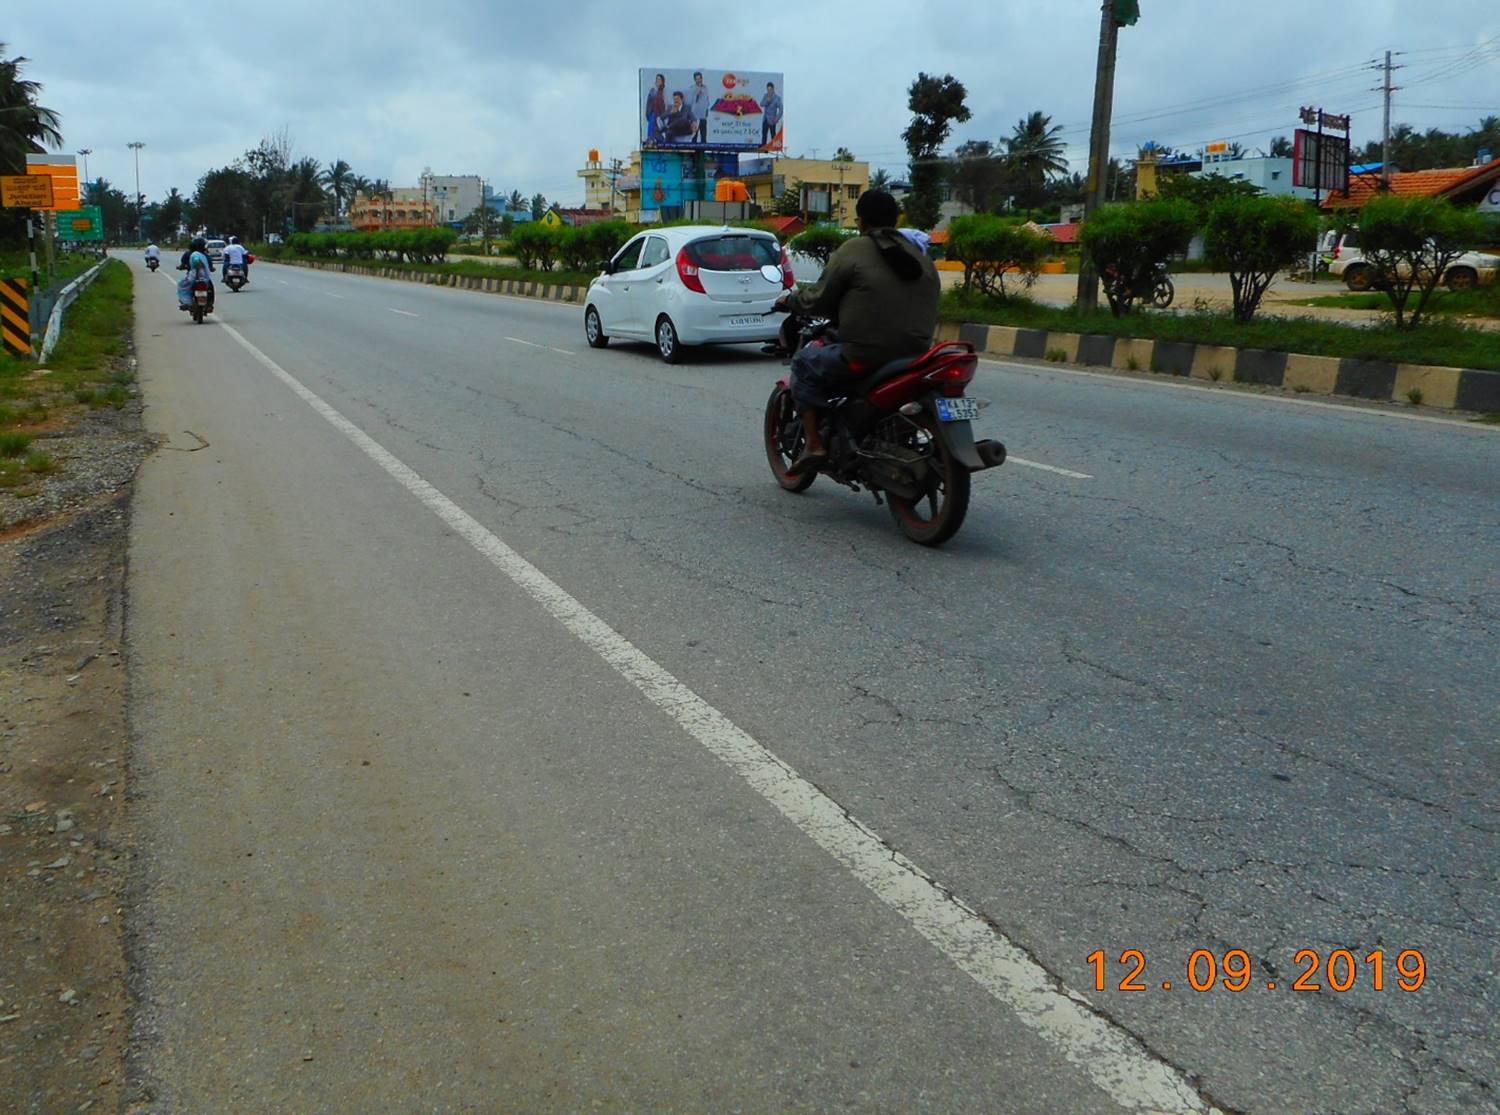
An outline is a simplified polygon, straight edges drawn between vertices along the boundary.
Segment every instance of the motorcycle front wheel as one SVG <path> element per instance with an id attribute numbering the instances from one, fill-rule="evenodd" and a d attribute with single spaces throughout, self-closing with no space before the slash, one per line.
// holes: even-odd
<path id="1" fill-rule="evenodd" d="M 764 425 L 764 442 L 769 465 L 779 485 L 788 492 L 803 492 L 815 481 L 816 473 L 810 472 L 794 477 L 787 475 L 787 470 L 801 453 L 806 440 L 806 435 L 789 389 L 778 384 L 772 391 L 766 407 Z"/>
<path id="2" fill-rule="evenodd" d="M 1175 299 L 1175 288 L 1171 280 L 1165 276 L 1161 276 L 1155 282 L 1152 293 L 1152 304 L 1159 309 L 1167 309 Z"/>
<path id="3" fill-rule="evenodd" d="M 972 474 L 951 453 L 942 438 L 935 434 L 929 420 L 920 431 L 912 435 L 912 448 L 930 453 L 933 473 L 926 496 L 914 502 L 905 501 L 887 492 L 886 499 L 888 510 L 903 534 L 909 539 L 922 545 L 937 546 L 952 538 L 962 526 L 969 506 Z"/>

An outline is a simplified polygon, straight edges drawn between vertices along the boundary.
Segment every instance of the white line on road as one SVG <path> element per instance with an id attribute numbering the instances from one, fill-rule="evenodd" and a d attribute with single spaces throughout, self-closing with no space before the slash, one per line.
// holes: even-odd
<path id="1" fill-rule="evenodd" d="M 565 355 L 574 356 L 578 355 L 576 352 L 552 346 L 547 346 L 550 350 Z"/>
<path id="2" fill-rule="evenodd" d="M 231 327 L 222 327 L 258 361 L 644 695 L 653 704 L 726 765 L 953 962 L 1125 1109 L 1138 1112 L 1213 1112 L 1184 1078 L 1149 1052 L 1133 1036 L 1093 1011 L 1084 996 L 1063 986 L 1002 933 L 917 866 L 680 681 Z"/>
<path id="3" fill-rule="evenodd" d="M 402 315 L 416 317 L 420 316 L 419 314 L 394 308 L 388 308 L 389 312 L 391 312 Z"/>
<path id="4" fill-rule="evenodd" d="M 343 300 L 345 299 L 345 296 L 329 291 L 324 291 L 323 293 L 332 298 Z"/>
<path id="5" fill-rule="evenodd" d="M 539 348 L 545 348 L 546 346 L 519 338 L 508 336 L 504 339 L 530 347 Z"/>
<path id="6" fill-rule="evenodd" d="M 1095 478 L 1093 476 L 1070 470 L 1037 462 L 1007 454 L 1005 462 L 1049 472 L 1071 478 L 1087 480 Z"/>

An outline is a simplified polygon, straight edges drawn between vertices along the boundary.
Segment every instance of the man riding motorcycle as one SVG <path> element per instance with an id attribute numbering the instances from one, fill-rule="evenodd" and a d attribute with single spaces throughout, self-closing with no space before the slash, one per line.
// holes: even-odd
<path id="1" fill-rule="evenodd" d="M 192 303 L 192 291 L 195 283 L 201 281 L 208 283 L 207 309 L 211 312 L 214 306 L 215 289 L 212 279 L 213 264 L 207 253 L 207 241 L 202 237 L 197 237 L 191 242 L 191 246 L 183 255 L 177 269 L 188 272 L 186 276 L 179 281 L 178 288 L 179 309 L 190 310 Z"/>
<path id="2" fill-rule="evenodd" d="M 245 270 L 246 281 L 248 282 L 248 272 L 249 262 L 247 258 L 248 252 L 235 236 L 230 236 L 227 244 L 223 251 L 222 266 L 225 274 L 232 265 L 242 266 Z"/>
<path id="3" fill-rule="evenodd" d="M 855 392 L 862 378 L 894 360 L 927 352 L 937 327 L 941 282 L 933 263 L 918 246 L 895 229 L 900 213 L 896 200 L 886 191 L 874 190 L 861 195 L 856 206 L 860 235 L 842 244 L 830 258 L 818 283 L 810 290 L 790 291 L 779 299 L 775 308 L 789 313 L 830 318 L 837 326 L 838 342 L 801 348 L 792 360 L 790 386 L 807 434 L 802 455 L 787 468 L 788 477 L 819 469 L 828 459 L 819 429 L 820 410 Z"/>
<path id="4" fill-rule="evenodd" d="M 152 243 L 146 247 L 144 256 L 149 266 L 154 261 L 159 267 L 160 257 L 160 249 L 156 244 Z"/>

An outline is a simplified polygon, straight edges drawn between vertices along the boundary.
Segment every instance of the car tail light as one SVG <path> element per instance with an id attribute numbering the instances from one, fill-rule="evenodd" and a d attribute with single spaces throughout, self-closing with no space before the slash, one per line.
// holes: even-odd
<path id="1" fill-rule="evenodd" d="M 789 290 L 793 288 L 795 284 L 794 274 L 787 248 L 783 244 L 781 248 L 780 263 L 782 274 L 782 288 Z"/>
<path id="2" fill-rule="evenodd" d="M 676 267 L 680 280 L 688 290 L 698 293 L 706 293 L 704 286 L 699 275 L 699 268 L 689 260 L 686 248 L 682 248 L 676 256 Z"/>
<path id="3" fill-rule="evenodd" d="M 1336 243 L 1333 250 L 1332 257 L 1335 261 L 1340 257 L 1341 245 Z"/>

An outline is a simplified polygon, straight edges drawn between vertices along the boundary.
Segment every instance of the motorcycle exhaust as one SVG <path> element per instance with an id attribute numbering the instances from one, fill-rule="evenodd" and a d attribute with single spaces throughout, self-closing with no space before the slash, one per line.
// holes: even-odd
<path id="1" fill-rule="evenodd" d="M 996 467 L 1004 463 L 1006 456 L 1006 449 L 1001 442 L 991 439 L 975 441 L 974 447 L 986 469 Z"/>

